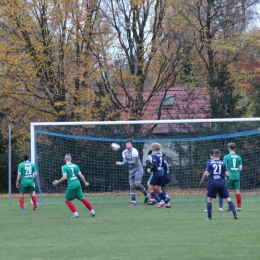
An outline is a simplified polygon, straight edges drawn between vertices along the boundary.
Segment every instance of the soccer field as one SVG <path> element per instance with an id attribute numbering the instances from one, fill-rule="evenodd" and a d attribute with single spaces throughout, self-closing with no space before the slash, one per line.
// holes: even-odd
<path id="1" fill-rule="evenodd" d="M 260 214 L 259 199 L 255 196 L 243 195 L 243 204 L 242 212 L 238 212 L 239 220 L 234 220 L 231 212 L 218 213 L 218 200 L 213 200 L 213 221 L 205 221 L 207 214 L 203 213 L 205 206 L 205 196 L 201 195 L 193 196 L 192 200 L 184 199 L 180 196 L 171 196 L 171 203 L 173 207 L 169 209 L 143 205 L 143 196 L 137 196 L 138 206 L 129 207 L 129 197 L 123 196 L 121 200 L 117 196 L 110 196 L 109 202 L 103 202 L 108 199 L 102 196 L 96 197 L 87 197 L 93 205 L 96 212 L 96 217 L 91 217 L 89 212 L 82 203 L 74 201 L 80 216 L 76 219 L 71 219 L 71 213 L 63 201 L 63 197 L 53 199 L 53 203 L 39 205 L 39 211 L 33 211 L 27 194 L 24 213 L 19 211 L 18 198 L 13 198 L 11 206 L 5 197 L 0 199 L 1 222 L 0 243 L 0 259 L 24 260 L 55 259 L 59 260 L 64 259 L 78 260 L 89 259 L 93 260 L 128 259 L 147 259 L 151 260 L 164 259 L 179 259 L 183 260 L 196 259 L 237 259 L 258 260 L 260 256 L 259 240 L 260 236 Z M 224 209 L 227 209 L 227 205 L 224 201 Z"/>

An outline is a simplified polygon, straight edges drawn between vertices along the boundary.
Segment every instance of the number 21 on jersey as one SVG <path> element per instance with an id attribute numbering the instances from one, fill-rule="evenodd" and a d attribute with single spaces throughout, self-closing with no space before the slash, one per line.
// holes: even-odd
<path id="1" fill-rule="evenodd" d="M 213 178 L 215 179 L 219 179 L 221 174 L 222 165 L 220 164 L 213 164 L 214 171 L 213 172 L 213 176 L 214 174 Z"/>

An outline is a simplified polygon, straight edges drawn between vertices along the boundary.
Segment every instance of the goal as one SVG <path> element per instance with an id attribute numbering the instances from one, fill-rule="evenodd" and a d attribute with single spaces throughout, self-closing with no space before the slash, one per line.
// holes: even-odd
<path id="1" fill-rule="evenodd" d="M 166 158 L 170 166 L 170 171 L 173 181 L 165 188 L 176 200 L 197 199 L 198 194 L 205 196 L 206 185 L 199 187 L 199 182 L 204 171 L 210 149 L 220 149 L 222 156 L 228 153 L 227 145 L 230 141 L 236 143 L 236 152 L 243 158 L 243 169 L 241 173 L 241 191 L 245 193 L 258 194 L 260 185 L 260 164 L 259 160 L 260 148 L 260 118 L 246 118 L 240 119 L 235 118 L 231 119 L 166 120 L 154 121 L 116 121 L 94 122 L 73 122 L 31 123 L 31 159 L 36 165 L 38 171 L 37 184 L 37 191 L 40 196 L 39 202 L 50 203 L 56 203 L 64 201 L 59 197 L 63 197 L 66 189 L 66 183 L 53 187 L 52 180 L 61 178 L 61 167 L 64 163 L 64 154 L 71 153 L 73 163 L 78 164 L 87 181 L 91 183 L 89 187 L 83 187 L 83 191 L 95 201 L 100 203 L 110 201 L 120 202 L 124 203 L 130 201 L 127 166 L 117 166 L 115 161 L 122 161 L 122 152 L 125 147 L 125 141 L 130 138 L 139 152 L 143 166 L 148 159 L 147 154 L 153 142 L 161 143 L 162 149 L 166 154 Z M 118 152 L 110 149 L 110 144 L 114 142 L 120 144 L 121 148 Z M 149 175 L 144 173 L 142 184 L 146 185 Z M 136 197 L 143 200 L 141 194 Z"/>

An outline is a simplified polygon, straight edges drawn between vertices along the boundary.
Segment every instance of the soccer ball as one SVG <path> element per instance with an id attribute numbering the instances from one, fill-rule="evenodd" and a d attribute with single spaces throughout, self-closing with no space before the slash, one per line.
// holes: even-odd
<path id="1" fill-rule="evenodd" d="M 120 145 L 116 143 L 112 143 L 111 145 L 111 149 L 115 151 L 118 151 L 120 149 Z"/>

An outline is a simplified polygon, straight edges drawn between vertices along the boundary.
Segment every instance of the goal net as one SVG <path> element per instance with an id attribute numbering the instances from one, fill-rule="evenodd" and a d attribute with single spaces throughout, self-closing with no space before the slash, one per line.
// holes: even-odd
<path id="1" fill-rule="evenodd" d="M 209 157 L 209 149 L 220 149 L 222 156 L 228 153 L 227 143 L 233 142 L 237 145 L 236 152 L 243 158 L 243 169 L 241 173 L 241 193 L 257 194 L 260 186 L 260 165 L 259 161 L 260 147 L 260 118 L 247 119 L 220 119 L 141 121 L 93 122 L 36 123 L 31 123 L 31 159 L 36 165 L 38 171 L 37 184 L 37 191 L 40 196 L 40 202 L 49 203 L 62 202 L 67 184 L 63 183 L 57 186 L 52 186 L 52 181 L 61 178 L 61 166 L 65 164 L 63 156 L 69 152 L 72 156 L 72 162 L 78 164 L 90 187 L 83 187 L 83 192 L 92 197 L 92 201 L 103 203 L 109 201 L 126 202 L 130 200 L 129 192 L 128 171 L 127 166 L 117 166 L 115 161 L 122 161 L 122 152 L 125 148 L 125 140 L 132 139 L 135 148 L 139 151 L 140 158 L 144 166 L 148 158 L 147 154 L 153 142 L 158 142 L 162 145 L 162 149 L 166 154 L 166 158 L 169 164 L 172 181 L 166 188 L 167 192 L 175 199 L 196 199 L 196 194 L 205 194 L 207 184 L 199 188 L 199 183 Z M 119 151 L 110 150 L 110 144 L 114 142 L 122 146 Z M 144 172 L 142 183 L 145 187 L 150 175 Z M 142 194 L 137 192 L 137 200 L 143 200 Z"/>

